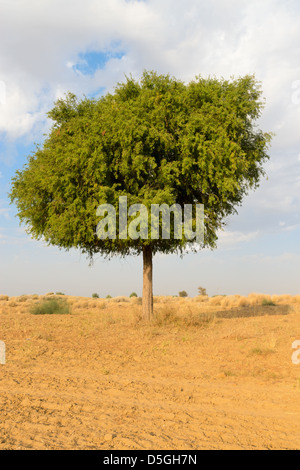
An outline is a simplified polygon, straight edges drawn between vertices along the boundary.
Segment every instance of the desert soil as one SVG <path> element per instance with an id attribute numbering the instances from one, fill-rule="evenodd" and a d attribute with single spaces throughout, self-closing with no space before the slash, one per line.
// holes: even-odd
<path id="1" fill-rule="evenodd" d="M 138 321 L 139 306 L 130 301 L 119 302 L 69 297 L 73 310 L 70 315 L 33 315 L 28 310 L 32 299 L 7 300 L 0 302 L 0 339 L 6 343 L 6 364 L 0 365 L 0 449 L 145 449 L 150 450 L 253 449 L 300 449 L 300 366 L 292 363 L 292 343 L 300 338 L 300 305 L 292 305 L 288 314 L 276 311 L 276 307 L 265 306 L 267 315 L 230 318 L 215 318 L 199 324 L 192 321 L 173 321 L 165 315 L 166 321 L 147 324 Z M 179 314 L 186 301 L 181 300 L 165 303 Z M 190 300 L 189 312 L 197 305 Z"/>

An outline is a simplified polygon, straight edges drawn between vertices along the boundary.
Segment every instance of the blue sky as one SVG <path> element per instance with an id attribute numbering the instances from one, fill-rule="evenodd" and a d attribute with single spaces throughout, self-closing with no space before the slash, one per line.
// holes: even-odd
<path id="1" fill-rule="evenodd" d="M 253 73 L 261 83 L 266 102 L 265 110 L 258 124 L 263 130 L 276 132 L 270 151 L 270 160 L 265 166 L 269 178 L 262 181 L 260 187 L 246 198 L 238 214 L 229 219 L 226 229 L 219 237 L 219 248 L 214 251 L 205 250 L 182 257 L 157 255 L 154 259 L 154 291 L 156 295 L 175 294 L 184 289 L 192 296 L 196 295 L 198 286 L 206 287 L 209 294 L 247 294 L 257 292 L 273 294 L 300 294 L 300 132 L 300 6 L 297 0 L 281 1 L 203 0 L 151 0 L 145 1 L 105 0 L 44 0 L 10 1 L 0 0 L 0 260 L 0 294 L 13 295 L 62 291 L 67 294 L 89 296 L 95 291 L 101 295 L 127 295 L 134 291 L 142 293 L 142 259 L 135 257 L 107 261 L 97 256 L 93 266 L 77 251 L 65 252 L 30 239 L 16 217 L 16 209 L 8 203 L 7 193 L 14 173 L 24 165 L 35 144 L 41 142 L 50 125 L 45 116 L 56 99 L 71 91 L 79 96 L 98 96 L 110 90 L 128 74 L 138 79 L 146 68 L 169 74 L 188 82 L 198 75 L 231 78 Z"/>

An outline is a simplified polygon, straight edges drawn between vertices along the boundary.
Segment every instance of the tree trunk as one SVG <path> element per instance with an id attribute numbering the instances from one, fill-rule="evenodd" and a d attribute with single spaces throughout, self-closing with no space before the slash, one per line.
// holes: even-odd
<path id="1" fill-rule="evenodd" d="M 152 250 L 150 245 L 144 245 L 143 248 L 143 295 L 142 302 L 143 316 L 144 320 L 150 321 L 153 317 L 153 285 L 152 262 Z"/>

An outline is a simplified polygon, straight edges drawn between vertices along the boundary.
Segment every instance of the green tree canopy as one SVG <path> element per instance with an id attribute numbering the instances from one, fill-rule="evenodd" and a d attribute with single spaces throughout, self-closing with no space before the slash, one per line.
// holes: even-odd
<path id="1" fill-rule="evenodd" d="M 52 127 L 42 146 L 38 146 L 23 169 L 15 173 L 9 198 L 17 205 L 19 217 L 33 237 L 65 249 L 78 248 L 91 258 L 97 253 L 110 256 L 143 253 L 148 262 L 156 252 L 182 252 L 193 243 L 186 239 L 130 239 L 99 239 L 96 234 L 97 219 L 96 212 L 99 205 L 106 203 L 118 208 L 119 196 L 127 196 L 129 206 L 138 203 L 150 208 L 151 204 L 204 204 L 205 214 L 204 246 L 216 247 L 217 232 L 224 224 L 227 216 L 234 213 L 250 189 L 255 189 L 264 173 L 263 164 L 268 157 L 267 150 L 272 134 L 263 132 L 254 125 L 263 108 L 261 88 L 252 75 L 230 81 L 199 77 L 187 84 L 169 76 L 145 71 L 140 81 L 129 78 L 123 83 L 117 85 L 113 93 L 108 93 L 99 99 L 78 98 L 70 93 L 63 99 L 58 100 L 48 115 L 53 121 Z"/>

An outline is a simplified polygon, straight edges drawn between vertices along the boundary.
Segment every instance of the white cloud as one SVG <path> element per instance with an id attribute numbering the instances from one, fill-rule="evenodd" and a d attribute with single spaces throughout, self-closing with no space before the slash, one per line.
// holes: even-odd
<path id="1" fill-rule="evenodd" d="M 235 247 L 233 248 L 237 248 L 241 243 L 246 243 L 250 241 L 251 241 L 259 236 L 259 231 L 245 233 L 238 231 L 234 231 L 226 230 L 218 233 L 218 240 L 217 244 L 219 249 L 230 248 Z"/>
<path id="2" fill-rule="evenodd" d="M 281 230 L 288 232 L 292 232 L 299 229 L 300 225 L 300 224 L 296 224 L 292 225 L 286 226 Z"/>
<path id="3" fill-rule="evenodd" d="M 164 72 L 168 72 L 186 80 L 192 79 L 196 74 L 239 75 L 255 72 L 263 82 L 263 88 L 268 101 L 264 123 L 278 130 L 280 137 L 279 146 L 284 140 L 297 142 L 300 116 L 299 106 L 292 104 L 292 83 L 300 78 L 299 53 L 300 35 L 299 10 L 296 2 L 283 3 L 273 0 L 247 2 L 243 0 L 196 2 L 192 0 L 151 0 L 144 2 L 117 0 L 88 0 L 84 3 L 78 0 L 29 0 L 25 2 L 18 0 L 9 2 L 2 0 L 0 4 L 1 19 L 0 44 L 0 58 L 1 62 L 0 79 L 6 84 L 7 92 L 6 105 L 1 107 L 0 120 L 0 132 L 6 132 L 12 137 L 29 133 L 43 118 L 55 98 L 58 90 L 88 93 L 101 86 L 110 88 L 128 72 L 138 77 L 144 68 L 154 68 Z M 78 63 L 78 54 L 90 50 L 107 50 L 119 42 L 127 52 L 123 59 L 112 59 L 106 68 L 93 77 L 76 75 L 71 65 Z"/>

